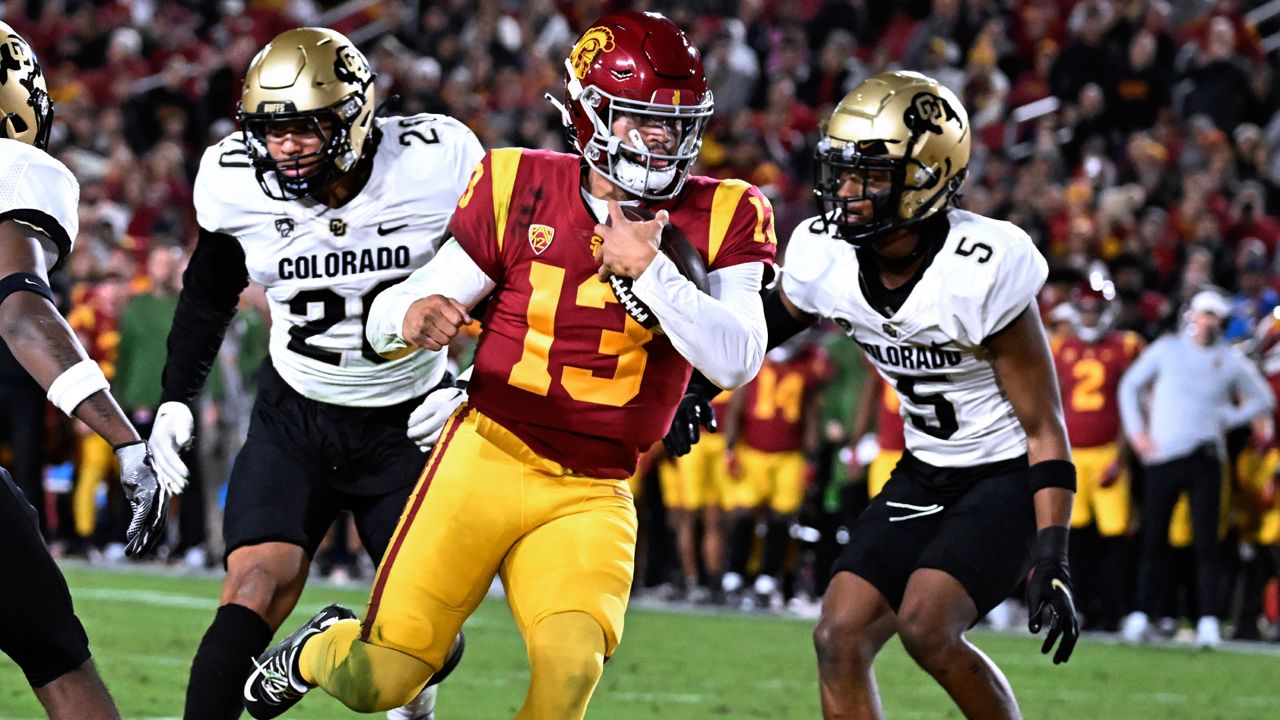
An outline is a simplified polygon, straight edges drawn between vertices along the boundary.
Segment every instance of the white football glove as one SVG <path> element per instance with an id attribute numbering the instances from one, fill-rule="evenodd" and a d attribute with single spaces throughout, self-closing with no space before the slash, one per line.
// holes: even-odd
<path id="1" fill-rule="evenodd" d="M 158 409 L 149 441 L 156 472 L 160 482 L 170 495 L 179 495 L 188 483 L 189 471 L 179 454 L 190 447 L 193 439 L 194 419 L 191 411 L 185 403 L 170 401 L 161 404 Z"/>
<path id="2" fill-rule="evenodd" d="M 455 409 L 468 399 L 466 388 L 451 386 L 437 389 L 427 394 L 422 404 L 417 407 L 408 418 L 407 436 L 425 453 L 429 451 L 438 440 L 444 425 Z"/>
<path id="3" fill-rule="evenodd" d="M 114 450 L 121 467 L 121 486 L 131 506 L 131 520 L 127 530 L 126 554 L 130 556 L 140 556 L 150 551 L 163 539 L 169 503 L 171 495 L 158 479 L 147 443 L 140 441 L 120 446 Z"/>

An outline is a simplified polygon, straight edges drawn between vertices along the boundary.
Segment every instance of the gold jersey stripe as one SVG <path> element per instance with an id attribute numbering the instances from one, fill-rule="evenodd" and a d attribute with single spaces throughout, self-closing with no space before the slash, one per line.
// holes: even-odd
<path id="1" fill-rule="evenodd" d="M 491 151 L 493 204 L 498 250 L 502 251 L 513 189 L 522 153 L 521 148 L 502 148 Z"/>
<path id="2" fill-rule="evenodd" d="M 720 182 L 715 191 L 711 211 L 710 229 L 708 237 L 708 266 L 714 263 L 737 208 L 744 193 L 751 187 L 749 183 L 739 179 L 727 179 Z"/>

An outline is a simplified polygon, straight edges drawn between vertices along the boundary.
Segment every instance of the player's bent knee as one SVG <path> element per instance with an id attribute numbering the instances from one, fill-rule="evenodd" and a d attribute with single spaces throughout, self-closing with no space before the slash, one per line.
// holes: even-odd
<path id="1" fill-rule="evenodd" d="M 605 633 L 599 622 L 586 612 L 565 612 L 548 616 L 536 622 L 527 633 L 528 652 L 535 682 L 545 682 L 550 686 L 559 688 L 569 705 L 576 704 L 574 698 L 590 697 L 602 673 L 605 656 Z"/>
<path id="2" fill-rule="evenodd" d="M 868 633 L 868 629 L 864 624 L 855 622 L 850 618 L 837 615 L 824 615 L 814 630 L 813 637 L 814 645 L 820 664 L 831 662 L 842 665 L 852 662 L 863 661 L 869 664 L 874 658 L 876 647 Z"/>
<path id="3" fill-rule="evenodd" d="M 412 655 L 361 641 L 353 644 L 348 655 L 327 679 L 326 689 L 352 711 L 364 713 L 382 712 L 406 705 L 417 696 L 436 669 Z"/>
<path id="4" fill-rule="evenodd" d="M 926 613 L 914 613 L 905 611 L 898 618 L 898 632 L 904 647 L 916 662 L 925 667 L 934 659 L 941 656 L 957 639 L 945 624 L 938 622 L 937 618 Z"/>

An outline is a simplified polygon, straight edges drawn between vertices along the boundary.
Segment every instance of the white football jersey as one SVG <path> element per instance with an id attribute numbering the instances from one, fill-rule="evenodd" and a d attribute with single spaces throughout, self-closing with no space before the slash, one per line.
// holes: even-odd
<path id="1" fill-rule="evenodd" d="M 446 115 L 376 118 L 381 134 L 370 177 L 363 189 L 345 205 L 335 209 L 311 199 L 282 201 L 269 198 L 259 186 L 240 133 L 231 134 L 205 152 L 195 184 L 194 199 L 199 225 L 205 230 L 234 236 L 243 247 L 250 278 L 266 288 L 272 322 L 268 352 L 278 373 L 301 395 L 317 401 L 355 407 L 390 406 L 423 394 L 439 382 L 447 366 L 444 353 L 420 351 L 391 362 L 377 355 L 365 340 L 364 324 L 373 300 L 381 292 L 404 279 L 433 256 L 472 171 L 484 155 L 479 141 L 465 125 Z"/>
<path id="2" fill-rule="evenodd" d="M 50 270 L 70 253 L 78 230 L 79 185 L 70 171 L 59 161 L 46 152 L 24 142 L 0 137 L 0 218 L 19 220 L 37 228 L 49 239 L 44 244 L 47 266 Z"/>
<path id="3" fill-rule="evenodd" d="M 859 283 L 859 263 L 854 246 L 827 233 L 810 231 L 811 220 L 803 222 L 793 234 L 786 250 L 782 286 L 787 298 L 803 311 L 831 319 L 861 346 L 876 369 L 898 390 L 908 449 L 922 461 L 938 467 L 966 467 L 1012 458 L 1027 452 L 1025 435 L 1012 407 L 998 386 L 991 360 L 981 342 L 1013 321 L 1034 299 L 1047 277 L 1047 263 L 1025 232 L 1011 224 L 953 208 L 948 214 L 950 229 L 944 243 L 900 308 L 888 318 L 871 306 Z"/>

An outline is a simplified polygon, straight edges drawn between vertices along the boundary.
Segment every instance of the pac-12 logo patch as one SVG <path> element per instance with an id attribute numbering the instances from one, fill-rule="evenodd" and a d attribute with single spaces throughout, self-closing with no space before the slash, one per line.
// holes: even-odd
<path id="1" fill-rule="evenodd" d="M 295 227 L 295 221 L 289 218 L 280 218 L 275 221 L 275 226 L 277 230 L 282 238 L 288 238 L 293 234 Z"/>
<path id="2" fill-rule="evenodd" d="M 528 236 L 530 245 L 536 254 L 542 254 L 549 246 L 553 240 L 555 231 L 552 227 L 541 224 L 533 224 L 529 226 Z"/>

